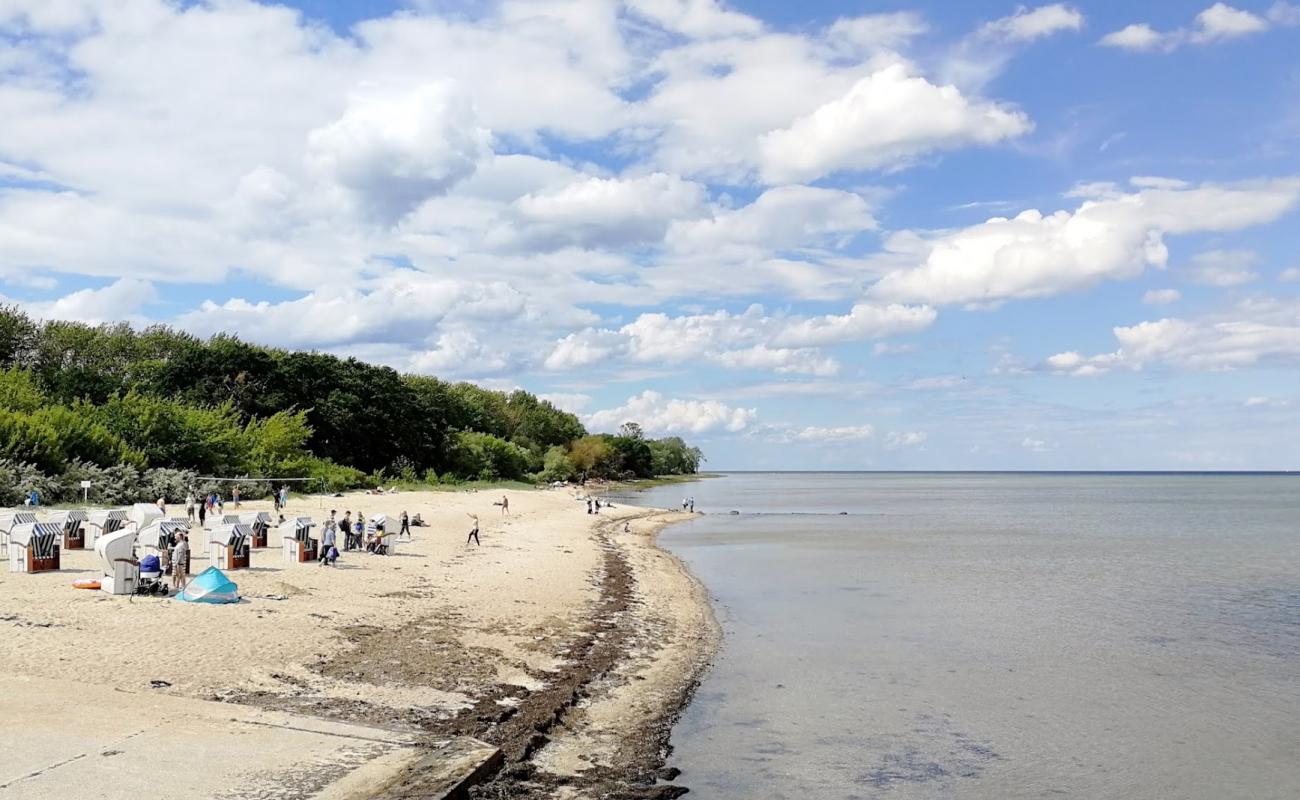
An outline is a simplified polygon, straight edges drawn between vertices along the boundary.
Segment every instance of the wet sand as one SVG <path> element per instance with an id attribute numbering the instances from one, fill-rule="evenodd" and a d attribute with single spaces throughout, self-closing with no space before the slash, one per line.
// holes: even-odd
<path id="1" fill-rule="evenodd" d="M 253 569 L 231 572 L 246 601 L 234 606 L 191 605 L 172 600 L 118 597 L 70 588 L 71 580 L 96 574 L 93 551 L 65 551 L 62 572 L 31 575 L 0 573 L 0 672 L 93 684 L 125 692 L 166 694 L 382 727 L 437 742 L 455 734 L 474 736 L 502 749 L 501 765 L 471 795 L 489 797 L 668 796 L 672 789 L 653 788 L 669 726 L 716 647 L 717 628 L 702 590 L 675 559 L 653 545 L 657 530 L 683 515 L 624 506 L 591 516 L 570 490 L 509 492 L 512 515 L 502 516 L 492 492 L 432 493 L 295 499 L 288 511 L 323 519 L 330 508 L 395 515 L 404 510 L 430 521 L 391 558 L 347 553 L 337 569 L 281 562 L 279 552 L 254 550 Z M 420 790 L 421 771 L 408 763 L 372 791 L 399 797 Z M 471 512 L 482 519 L 482 548 L 465 542 Z M 0 747 L 23 747 L 21 731 L 0 733 Z M 207 568 L 206 553 L 195 552 L 192 572 Z"/>

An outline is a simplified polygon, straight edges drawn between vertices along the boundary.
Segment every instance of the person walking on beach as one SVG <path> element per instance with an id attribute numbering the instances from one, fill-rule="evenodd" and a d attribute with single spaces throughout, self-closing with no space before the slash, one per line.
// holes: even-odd
<path id="1" fill-rule="evenodd" d="M 586 502 L 587 508 L 587 514 L 593 514 L 593 503 L 591 498 L 587 498 Z"/>
<path id="2" fill-rule="evenodd" d="M 692 496 L 689 500 L 689 512 L 693 514 L 695 511 L 695 502 Z"/>
<path id="3" fill-rule="evenodd" d="M 283 484 L 280 489 L 280 504 L 281 508 L 287 507 L 288 489 L 287 484 Z"/>
<path id="4" fill-rule="evenodd" d="M 689 498 L 683 497 L 681 505 L 682 511 L 684 512 L 688 509 Z"/>
<path id="5" fill-rule="evenodd" d="M 235 509 L 241 509 L 241 489 L 236 485 L 232 490 L 232 501 Z"/>
<path id="6" fill-rule="evenodd" d="M 198 504 L 197 512 L 198 516 L 199 526 L 204 528 L 206 520 L 208 506 L 205 498 L 205 501 Z"/>
<path id="7" fill-rule="evenodd" d="M 185 502 L 187 517 L 192 524 L 195 519 L 196 511 L 196 500 L 192 490 L 186 494 Z"/>
<path id="8" fill-rule="evenodd" d="M 400 528 L 398 534 L 399 539 L 403 533 L 405 534 L 408 540 L 413 539 L 410 527 L 410 519 L 407 511 L 403 510 L 400 516 Z"/>
<path id="9" fill-rule="evenodd" d="M 473 523 L 472 528 L 467 536 L 466 545 L 468 545 L 471 539 L 479 546 L 481 547 L 481 542 L 479 539 L 479 519 L 477 515 L 471 513 L 467 515 L 472 519 Z"/>
<path id="10" fill-rule="evenodd" d="M 509 514 L 509 501 L 507 496 L 503 495 L 500 505 L 502 510 L 502 515 L 504 516 Z"/>

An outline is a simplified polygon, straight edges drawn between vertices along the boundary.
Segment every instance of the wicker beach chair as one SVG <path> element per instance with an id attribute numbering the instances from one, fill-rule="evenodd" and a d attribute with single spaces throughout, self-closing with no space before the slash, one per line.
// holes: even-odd
<path id="1" fill-rule="evenodd" d="M 56 570 L 60 569 L 60 540 L 62 536 L 63 528 L 61 524 L 33 522 L 15 526 L 10 535 L 9 548 L 9 563 L 10 571 L 32 573 Z"/>
<path id="2" fill-rule="evenodd" d="M 86 524 L 88 520 L 88 512 L 81 510 L 69 510 L 67 511 L 55 511 L 50 516 L 49 523 L 59 525 L 61 529 L 61 541 L 62 549 L 85 549 L 88 543 L 87 538 Z M 93 546 L 93 541 L 89 544 Z"/>
<path id="3" fill-rule="evenodd" d="M 11 513 L 0 514 L 0 547 L 7 549 L 9 542 L 10 533 L 17 525 L 31 524 L 37 522 L 37 517 L 35 513 L 31 512 L 9 512 Z"/>

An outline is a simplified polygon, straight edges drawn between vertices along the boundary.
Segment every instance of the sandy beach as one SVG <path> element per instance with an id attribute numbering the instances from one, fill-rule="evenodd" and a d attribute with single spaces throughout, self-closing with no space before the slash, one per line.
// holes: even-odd
<path id="1" fill-rule="evenodd" d="M 454 736 L 472 737 L 500 749 L 499 762 L 470 796 L 668 796 L 673 791 L 654 786 L 670 722 L 714 651 L 718 633 L 705 594 L 678 561 L 653 545 L 657 530 L 685 515 L 632 507 L 607 508 L 592 516 L 571 489 L 508 493 L 511 514 L 501 514 L 501 492 L 439 492 L 292 498 L 287 513 L 323 520 L 330 511 L 421 515 L 427 523 L 391 557 L 346 552 L 336 568 L 282 563 L 279 551 L 254 550 L 251 569 L 232 571 L 244 601 L 236 605 L 212 606 L 72 589 L 72 580 L 99 574 L 93 550 L 64 550 L 62 571 L 33 574 L 0 573 L 0 675 L 41 683 L 41 693 L 74 702 L 77 686 L 141 696 L 142 703 L 159 696 L 380 728 L 409 739 L 409 758 L 389 758 L 390 770 L 365 778 L 359 796 L 428 796 L 421 784 L 435 744 Z M 320 786 L 276 784 L 274 768 L 248 765 L 249 785 L 276 786 L 275 797 L 322 797 Z M 6 725 L 0 748 L 27 750 L 24 731 Z M 56 769 L 31 780 L 51 797 L 61 785 Z M 465 543 L 470 513 L 480 516 L 482 547 Z M 191 573 L 209 566 L 206 552 L 196 547 Z M 0 774 L 0 784 L 22 789 L 21 775 Z M 269 510 L 269 503 L 245 503 L 242 510 Z M 6 683 L 6 698 L 24 694 Z"/>

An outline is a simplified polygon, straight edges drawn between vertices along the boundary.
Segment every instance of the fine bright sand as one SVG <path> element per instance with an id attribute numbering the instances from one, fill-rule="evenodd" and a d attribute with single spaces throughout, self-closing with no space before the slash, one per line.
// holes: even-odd
<path id="1" fill-rule="evenodd" d="M 456 717 L 488 694 L 507 695 L 502 686 L 538 690 L 568 664 L 569 645 L 588 627 L 611 549 L 632 569 L 636 634 L 618 667 L 589 690 L 590 700 L 568 714 L 536 759 L 544 770 L 547 758 L 556 774 L 577 775 L 594 765 L 611 766 L 622 739 L 671 715 L 710 654 L 717 632 L 703 592 L 674 559 L 653 546 L 653 533 L 679 515 L 623 506 L 591 516 L 573 490 L 509 491 L 510 515 L 495 506 L 504 492 L 431 492 L 291 498 L 286 514 L 324 520 L 330 511 L 421 515 L 429 526 L 413 528 L 414 542 L 400 541 L 395 557 L 344 552 L 336 568 L 282 562 L 279 550 L 254 550 L 251 569 L 228 572 L 245 600 L 236 605 L 217 606 L 72 589 L 72 580 L 100 575 L 94 550 L 64 550 L 61 571 L 33 574 L 0 573 L 0 673 L 82 682 L 123 691 L 236 702 L 416 731 Z M 192 538 L 192 576 L 210 566 L 197 532 Z M 480 517 L 482 546 L 466 543 L 472 512 Z M 249 502 L 241 510 L 270 510 L 268 502 Z M 491 740 L 491 729 L 468 731 Z"/>

